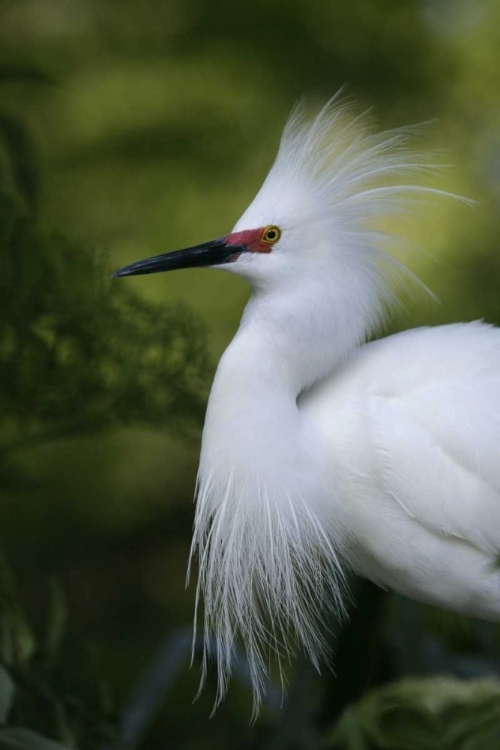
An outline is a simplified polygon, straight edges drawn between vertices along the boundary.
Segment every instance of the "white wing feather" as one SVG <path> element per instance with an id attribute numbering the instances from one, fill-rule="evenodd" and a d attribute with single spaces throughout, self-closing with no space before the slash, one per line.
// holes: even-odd
<path id="1" fill-rule="evenodd" d="M 357 462 L 361 453 L 371 457 L 364 465 L 369 484 L 395 503 L 410 517 L 434 534 L 462 539 L 487 553 L 496 553 L 500 546 L 500 330 L 477 322 L 407 331 L 361 347 L 343 370 L 307 396 L 303 406 L 330 437 L 337 464 L 349 455 L 351 461 Z M 346 413 L 358 416 L 354 430 L 357 437 L 364 435 L 365 442 L 355 453 L 351 450 L 349 426 L 338 423 Z"/>

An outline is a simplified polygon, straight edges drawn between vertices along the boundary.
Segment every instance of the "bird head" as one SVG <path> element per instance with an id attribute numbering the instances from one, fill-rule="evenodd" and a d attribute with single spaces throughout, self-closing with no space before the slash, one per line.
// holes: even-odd
<path id="1" fill-rule="evenodd" d="M 299 259 L 301 252 L 308 245 L 301 242 L 300 224 L 287 218 L 287 212 L 267 211 L 262 212 L 252 211 L 252 204 L 229 234 L 207 242 L 180 250 L 157 255 L 131 264 L 114 273 L 113 277 L 140 275 L 198 267 L 211 267 L 228 271 L 244 277 L 256 287 L 275 281 L 276 283 L 288 277 L 294 265 L 293 261 Z M 293 217 L 293 211 L 288 214 Z"/>
<path id="2" fill-rule="evenodd" d="M 408 150 L 408 141 L 415 128 L 406 128 L 374 134 L 369 130 L 366 115 L 354 117 L 348 103 L 338 101 L 338 96 L 327 103 L 314 119 L 309 119 L 302 104 L 296 107 L 284 130 L 277 156 L 259 192 L 230 233 L 211 241 L 181 250 L 152 257 L 129 265 L 116 272 L 113 276 L 128 276 L 204 266 L 219 268 L 243 276 L 258 290 L 288 289 L 294 295 L 306 278 L 324 293 L 325 301 L 347 293 L 357 296 L 364 308 L 375 307 L 375 298 L 385 302 L 394 297 L 387 277 L 408 273 L 386 250 L 388 244 L 393 248 L 395 238 L 380 227 L 392 215 L 407 210 L 418 195 L 443 192 L 433 188 L 415 184 L 415 174 L 431 170 L 428 158 Z"/>

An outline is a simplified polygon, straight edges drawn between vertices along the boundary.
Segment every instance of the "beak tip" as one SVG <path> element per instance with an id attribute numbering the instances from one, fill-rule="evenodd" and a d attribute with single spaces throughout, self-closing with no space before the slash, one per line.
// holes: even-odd
<path id="1" fill-rule="evenodd" d="M 130 270 L 126 267 L 116 271 L 111 274 L 111 278 L 116 278 L 131 275 Z"/>
<path id="2" fill-rule="evenodd" d="M 111 278 L 149 274 L 165 271 L 179 270 L 184 268 L 219 265 L 227 262 L 237 253 L 241 252 L 246 248 L 228 246 L 226 236 L 206 243 L 170 253 L 165 253 L 133 263 L 119 269 L 111 274 Z"/>

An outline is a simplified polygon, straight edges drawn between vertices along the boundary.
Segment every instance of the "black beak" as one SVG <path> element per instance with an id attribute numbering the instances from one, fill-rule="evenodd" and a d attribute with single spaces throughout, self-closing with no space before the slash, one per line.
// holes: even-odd
<path id="1" fill-rule="evenodd" d="M 169 253 L 165 253 L 137 262 L 120 269 L 111 275 L 115 277 L 139 275 L 176 270 L 186 268 L 220 265 L 230 262 L 248 248 L 228 244 L 225 237 L 217 239 L 203 244 Z"/>

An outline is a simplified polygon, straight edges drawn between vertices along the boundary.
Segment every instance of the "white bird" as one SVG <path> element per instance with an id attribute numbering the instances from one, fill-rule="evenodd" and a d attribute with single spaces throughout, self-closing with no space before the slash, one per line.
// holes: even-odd
<path id="1" fill-rule="evenodd" d="M 353 118 L 347 106 L 333 99 L 311 122 L 299 106 L 285 128 L 277 158 L 255 199 L 228 235 L 208 243 L 134 263 L 115 273 L 121 277 L 205 265 L 243 276 L 254 287 L 238 331 L 219 363 L 209 400 L 203 434 L 192 552 L 200 560 L 197 599 L 204 597 L 205 654 L 203 675 L 213 637 L 217 641 L 218 703 L 226 691 L 237 638 L 245 644 L 257 711 L 264 692 L 269 655 L 274 651 L 279 660 L 301 646 L 316 666 L 326 654 L 325 625 L 330 614 L 342 615 L 347 569 L 408 597 L 495 622 L 500 619 L 500 379 L 500 329 L 478 322 L 415 329 L 366 343 L 385 320 L 388 308 L 397 298 L 395 282 L 410 275 L 386 250 L 395 240 L 380 230 L 380 222 L 408 207 L 419 193 L 440 194 L 437 190 L 415 184 L 414 175 L 427 171 L 426 161 L 408 150 L 409 129 L 371 135 L 363 117 Z"/>

